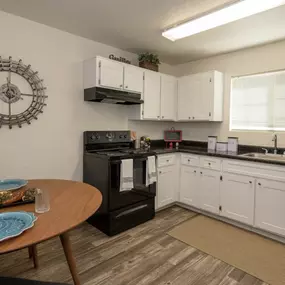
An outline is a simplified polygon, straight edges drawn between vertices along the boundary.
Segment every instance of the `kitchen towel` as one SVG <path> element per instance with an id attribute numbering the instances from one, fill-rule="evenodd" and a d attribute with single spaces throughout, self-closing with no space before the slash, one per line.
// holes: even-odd
<path id="1" fill-rule="evenodd" d="M 124 191 L 128 191 L 132 189 L 133 189 L 134 185 L 133 184 L 133 159 L 126 159 L 122 160 L 121 168 L 120 185 L 120 192 Z"/>
<path id="2" fill-rule="evenodd" d="M 147 160 L 147 164 L 146 179 L 146 184 L 147 186 L 151 184 L 152 184 L 157 181 L 156 165 L 156 161 L 155 156 L 149 156 Z"/>

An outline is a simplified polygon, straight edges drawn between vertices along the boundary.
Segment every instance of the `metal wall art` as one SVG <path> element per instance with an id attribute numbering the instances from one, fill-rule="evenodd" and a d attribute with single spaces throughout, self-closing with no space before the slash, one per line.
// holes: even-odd
<path id="1" fill-rule="evenodd" d="M 4 82 L 0 87 L 0 102 L 4 102 L 0 108 L 0 129 L 3 125 L 7 125 L 11 129 L 15 125 L 21 128 L 24 123 L 30 124 L 33 119 L 38 119 L 38 115 L 43 112 L 44 105 L 46 107 L 45 100 L 48 97 L 44 94 L 46 89 L 43 85 L 43 80 L 38 77 L 38 72 L 34 72 L 31 68 L 31 65 L 26 65 L 22 63 L 22 60 L 16 61 L 12 60 L 12 56 L 7 59 L 0 58 L 0 71 L 1 73 L 5 72 L 7 75 Z M 28 83 L 29 92 L 21 92 L 21 88 L 15 84 L 20 81 L 17 77 L 21 77 L 22 80 Z M 23 99 L 24 104 L 20 104 Z"/>

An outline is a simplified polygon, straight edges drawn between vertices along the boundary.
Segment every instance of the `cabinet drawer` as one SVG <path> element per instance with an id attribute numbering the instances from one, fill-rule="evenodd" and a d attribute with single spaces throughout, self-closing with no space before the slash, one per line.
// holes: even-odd
<path id="1" fill-rule="evenodd" d="M 199 156 L 187 154 L 182 154 L 181 157 L 181 161 L 182 165 L 195 166 L 199 166 Z"/>
<path id="2" fill-rule="evenodd" d="M 220 171 L 221 169 L 221 160 L 219 159 L 217 159 L 209 157 L 201 157 L 200 160 L 200 167 L 208 169 L 216 170 Z"/>
<path id="3" fill-rule="evenodd" d="M 175 163 L 175 154 L 169 154 L 167 155 L 159 155 L 157 158 L 157 167 L 163 167 L 171 165 L 174 165 Z"/>
<path id="4" fill-rule="evenodd" d="M 257 162 L 244 162 L 240 160 L 229 160 L 225 159 L 224 161 L 223 159 L 223 171 L 225 172 L 234 173 L 251 176 L 259 178 L 267 178 L 275 180 L 275 179 L 281 181 L 285 181 L 285 167 L 283 166 L 277 166 L 269 164 L 265 164 Z"/>

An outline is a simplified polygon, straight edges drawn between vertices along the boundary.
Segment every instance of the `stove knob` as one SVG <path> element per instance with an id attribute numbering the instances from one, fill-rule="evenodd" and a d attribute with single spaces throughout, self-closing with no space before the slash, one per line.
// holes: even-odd
<path id="1" fill-rule="evenodd" d="M 95 137 L 98 141 L 100 139 L 100 135 L 98 134 L 97 133 Z"/>
<path id="2" fill-rule="evenodd" d="M 96 139 L 95 135 L 92 135 L 91 138 L 91 140 L 95 140 Z"/>
<path id="3" fill-rule="evenodd" d="M 124 135 L 124 138 L 127 138 L 127 135 Z"/>
<path id="4" fill-rule="evenodd" d="M 123 135 L 120 135 L 119 138 L 122 139 L 123 137 Z"/>

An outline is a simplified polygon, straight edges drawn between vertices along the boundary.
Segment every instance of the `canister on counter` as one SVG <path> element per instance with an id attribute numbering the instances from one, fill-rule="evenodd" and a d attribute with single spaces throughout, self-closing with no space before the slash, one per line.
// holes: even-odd
<path id="1" fill-rule="evenodd" d="M 208 151 L 214 151 L 216 150 L 217 136 L 208 136 Z"/>

